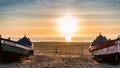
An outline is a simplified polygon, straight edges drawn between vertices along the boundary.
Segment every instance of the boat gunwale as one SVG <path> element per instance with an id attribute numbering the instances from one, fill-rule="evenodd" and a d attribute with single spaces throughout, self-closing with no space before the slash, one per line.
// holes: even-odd
<path id="1" fill-rule="evenodd" d="M 94 51 L 102 49 L 113 46 L 117 46 L 115 45 L 115 41 L 116 41 L 118 40 L 112 40 L 104 44 L 92 46 L 89 47 L 89 51 Z"/>
<path id="2" fill-rule="evenodd" d="M 24 48 L 22 48 L 15 46 L 11 46 L 14 47 L 22 49 L 27 50 L 29 51 L 34 49 L 32 49 L 33 44 L 31 47 L 29 47 L 23 44 L 17 43 L 19 42 L 13 41 L 8 39 L 0 38 L 0 45 L 2 45 L 1 40 L 3 40 L 15 43 L 17 45 L 23 46 Z M 10 46 L 12 45 L 5 44 L 3 45 L 7 45 Z M 25 48 L 26 48 L 28 48 L 26 49 Z"/>

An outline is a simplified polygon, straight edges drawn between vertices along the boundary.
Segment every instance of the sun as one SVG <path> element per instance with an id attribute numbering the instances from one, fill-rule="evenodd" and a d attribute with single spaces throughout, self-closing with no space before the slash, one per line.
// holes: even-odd
<path id="1" fill-rule="evenodd" d="M 65 35 L 66 41 L 66 42 L 71 41 L 71 39 L 72 35 L 76 32 L 74 31 L 77 31 L 78 25 L 78 19 L 75 17 L 71 15 L 66 15 L 62 17 L 58 19 L 57 18 L 58 26 L 59 31 L 60 31 Z"/>
<path id="2" fill-rule="evenodd" d="M 59 29 L 63 32 L 67 34 L 70 33 L 71 33 L 77 29 L 77 26 L 78 20 L 72 16 L 65 16 L 61 18 L 58 20 L 59 25 Z"/>

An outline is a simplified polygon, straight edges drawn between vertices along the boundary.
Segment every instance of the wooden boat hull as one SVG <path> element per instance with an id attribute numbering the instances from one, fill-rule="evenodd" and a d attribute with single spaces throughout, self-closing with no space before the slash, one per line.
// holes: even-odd
<path id="1" fill-rule="evenodd" d="M 105 36 L 103 36 L 100 34 L 92 43 L 89 48 L 89 50 L 94 57 L 95 60 L 99 61 L 103 61 L 107 62 L 105 61 L 114 62 L 119 62 L 120 60 L 120 36 L 117 37 L 119 38 L 112 40 L 107 40 Z"/>
<path id="2" fill-rule="evenodd" d="M 22 49 L 20 49 L 18 48 L 5 45 L 2 47 L 5 47 L 1 49 L 0 52 L 0 59 L 5 60 L 3 59 L 8 60 L 20 60 L 28 57 L 33 55 L 33 50 L 29 50 L 29 51 Z M 15 50 L 15 51 L 14 52 L 14 50 Z"/>
<path id="3" fill-rule="evenodd" d="M 107 47 L 99 49 L 99 47 L 97 50 L 97 47 L 94 51 L 94 49 L 90 51 L 92 55 L 93 55 L 95 60 L 98 61 L 111 62 L 120 62 L 120 45 L 115 45 L 114 43 L 114 45 Z M 119 41 L 116 42 L 119 43 Z"/>
<path id="4" fill-rule="evenodd" d="M 33 51 L 28 52 L 31 53 L 31 54 L 24 54 L 18 53 L 7 51 L 1 51 L 0 58 L 0 59 L 5 60 L 20 60 L 25 58 L 29 58 L 27 57 L 32 56 L 32 54 Z"/>
<path id="5" fill-rule="evenodd" d="M 100 55 L 93 55 L 95 60 L 99 62 L 99 61 L 106 62 L 111 62 L 109 63 L 116 62 L 120 62 L 120 53 L 114 53 L 110 54 Z"/>
<path id="6" fill-rule="evenodd" d="M 2 41 L 0 41 L 1 42 L 0 47 L 0 59 L 3 60 L 20 60 L 24 58 L 26 58 L 33 55 L 33 50 L 31 48 L 27 47 L 24 46 L 19 44 L 12 41 L 10 41 L 2 39 Z M 14 44 L 14 46 L 12 45 L 10 44 Z M 20 47 L 21 47 L 21 48 L 20 49 Z"/>
<path id="7" fill-rule="evenodd" d="M 90 46 L 89 48 L 91 53 L 94 57 L 95 60 L 100 61 L 98 60 L 103 61 L 110 61 L 108 62 L 112 61 L 113 63 L 113 61 L 118 62 L 120 61 L 120 41 L 118 40 L 116 40 L 116 42 L 115 40 L 113 44 L 110 44 L 112 43 L 98 46 Z"/>

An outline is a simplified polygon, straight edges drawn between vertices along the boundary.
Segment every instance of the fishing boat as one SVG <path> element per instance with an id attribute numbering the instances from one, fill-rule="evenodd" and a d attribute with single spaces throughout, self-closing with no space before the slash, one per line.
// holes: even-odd
<path id="1" fill-rule="evenodd" d="M 120 60 L 120 36 L 118 36 L 118 38 L 113 40 L 109 39 L 109 40 L 104 36 L 100 34 L 97 38 L 96 36 L 96 38 L 92 43 L 89 48 L 90 53 L 93 55 L 95 60 L 100 61 L 105 61 L 106 62 L 107 61 L 112 62 L 110 61 L 115 62 L 119 62 Z"/>
<path id="2" fill-rule="evenodd" d="M 19 60 L 25 58 L 26 58 L 33 55 L 33 47 L 32 43 L 29 38 L 28 38 L 25 36 L 17 41 L 14 41 L 9 38 L 8 39 L 2 38 L 0 35 L 0 58 L 1 60 L 5 59 L 10 60 Z"/>

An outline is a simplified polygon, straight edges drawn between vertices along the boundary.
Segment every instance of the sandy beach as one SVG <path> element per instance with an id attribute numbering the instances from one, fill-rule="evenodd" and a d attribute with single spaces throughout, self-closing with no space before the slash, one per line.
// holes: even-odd
<path id="1" fill-rule="evenodd" d="M 38 42 L 34 43 L 34 56 L 31 58 L 30 59 L 18 62 L 16 62 L 4 63 L 0 62 L 0 68 L 120 68 L 120 64 L 114 65 L 109 64 L 105 63 L 98 63 L 94 60 L 90 58 L 92 58 L 92 55 L 89 53 L 88 48 L 88 47 L 90 43 L 80 42 L 82 43 L 78 42 L 68 42 L 70 43 L 66 42 Z"/>
<path id="2" fill-rule="evenodd" d="M 0 68 L 120 68 L 120 0 L 0 0 Z M 6 60 L 2 61 L 4 57 L 5 59 Z M 110 61 L 115 61 L 113 62 L 108 62 Z M 33 55 L 33 51 L 34 49 L 34 53 Z"/>

